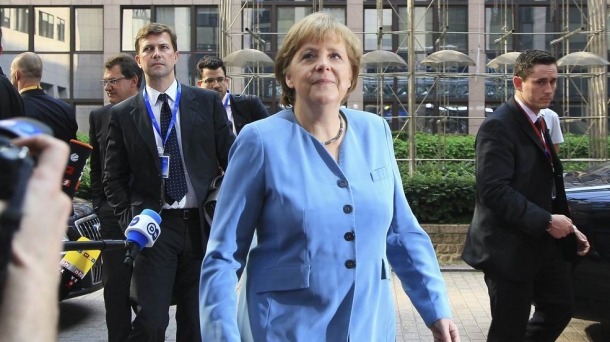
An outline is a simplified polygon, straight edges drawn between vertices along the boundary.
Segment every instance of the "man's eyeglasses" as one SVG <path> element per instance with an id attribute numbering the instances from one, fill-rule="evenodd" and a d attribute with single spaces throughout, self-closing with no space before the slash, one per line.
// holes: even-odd
<path id="1" fill-rule="evenodd" d="M 118 81 L 127 78 L 125 77 L 119 77 L 121 78 L 117 78 L 106 80 L 100 80 L 100 82 L 104 87 L 110 84 L 111 85 L 115 85 Z"/>
<path id="2" fill-rule="evenodd" d="M 216 78 L 208 78 L 202 81 L 205 82 L 203 83 L 210 85 L 215 83 L 213 82 L 217 82 L 219 84 L 224 82 L 226 78 L 224 77 L 218 77 Z"/>

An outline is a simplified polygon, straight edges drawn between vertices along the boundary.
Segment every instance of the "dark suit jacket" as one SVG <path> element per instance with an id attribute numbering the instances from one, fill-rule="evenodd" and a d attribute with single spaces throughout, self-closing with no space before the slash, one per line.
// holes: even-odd
<path id="1" fill-rule="evenodd" d="M 143 97 L 143 90 L 138 94 L 112 107 L 110 111 L 103 183 L 105 193 L 118 218 L 122 228 L 125 229 L 132 218 L 144 209 L 151 209 L 159 212 L 164 202 L 164 194 L 160 169 L 160 164 L 152 124 Z M 182 84 L 182 92 L 180 104 L 180 116 L 181 142 L 183 157 L 187 171 L 195 191 L 200 210 L 207 195 L 209 183 L 217 174 L 219 165 L 226 169 L 229 150 L 235 139 L 219 96 L 216 92 Z M 202 227 L 205 220 L 201 219 Z"/>
<path id="2" fill-rule="evenodd" d="M 495 273 L 506 279 L 521 281 L 529 279 L 534 275 L 544 256 L 544 252 L 549 244 L 560 244 L 567 254 L 575 255 L 576 249 L 574 234 L 570 234 L 566 239 L 556 240 L 546 232 L 551 213 L 569 214 L 563 182 L 563 171 L 561 163 L 555 152 L 549 134 L 545 135 L 553 158 L 554 171 L 546 156 L 542 143 L 536 134 L 530 120 L 518 106 L 513 98 L 494 111 L 482 124 L 476 137 L 476 181 L 477 191 L 474 215 L 468 233 L 462 257 L 467 263 L 476 268 Z M 552 190 L 555 185 L 556 201 L 552 201 Z"/>
<path id="3" fill-rule="evenodd" d="M 104 193 L 102 184 L 103 178 L 103 168 L 105 159 L 106 145 L 106 140 L 108 135 L 109 111 L 113 104 L 110 104 L 91 111 L 89 118 L 89 142 L 93 149 L 91 153 L 90 172 L 90 177 L 91 191 L 93 203 L 93 208 L 97 209 L 103 201 L 106 201 L 106 197 Z"/>
<path id="4" fill-rule="evenodd" d="M 244 125 L 268 117 L 269 115 L 265 107 L 262 103 L 259 98 L 253 95 L 230 94 L 230 103 L 233 119 L 237 133 L 238 135 Z"/>
<path id="5" fill-rule="evenodd" d="M 55 98 L 47 94 L 41 89 L 34 89 L 23 92 L 21 95 L 23 99 L 25 114 L 24 116 L 41 121 L 50 127 L 53 131 L 55 137 L 69 144 L 71 139 L 76 139 L 76 134 L 78 127 L 74 112 L 71 106 L 65 102 Z"/>
<path id="6" fill-rule="evenodd" d="M 0 68 L 0 120 L 15 117 L 24 116 L 24 110 L 23 101 L 21 96 L 13 85 L 3 72 L 2 68 Z"/>

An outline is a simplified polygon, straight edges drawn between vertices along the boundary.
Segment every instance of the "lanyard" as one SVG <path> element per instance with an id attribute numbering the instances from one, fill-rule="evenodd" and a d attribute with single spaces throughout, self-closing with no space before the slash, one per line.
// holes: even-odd
<path id="1" fill-rule="evenodd" d="M 552 167 L 553 163 L 551 154 L 549 148 L 543 135 L 546 131 L 546 123 L 543 117 L 542 116 L 538 117 L 541 119 L 540 125 L 543 131 L 541 132 L 538 128 L 531 120 L 529 116 L 517 101 L 515 101 L 521 110 L 524 115 L 525 115 L 528 122 L 530 123 L 534 130 L 536 134 L 542 143 L 544 148 L 544 152 Z"/>
<path id="2" fill-rule="evenodd" d="M 172 111 L 172 117 L 169 125 L 167 130 L 165 138 L 162 137 L 160 128 L 156 120 L 152 110 L 146 88 L 144 90 L 144 100 L 146 104 L 147 109 L 152 122 L 155 129 L 159 135 L 163 140 L 163 147 L 164 149 L 172 129 L 175 123 L 176 116 L 180 101 L 181 93 L 181 86 L 179 82 L 177 84 L 177 90 L 176 99 L 174 107 Z"/>
<path id="3" fill-rule="evenodd" d="M 228 109 L 229 104 L 229 100 L 230 94 L 228 90 L 227 90 L 226 94 L 226 98 L 223 105 L 226 111 L 227 107 Z"/>

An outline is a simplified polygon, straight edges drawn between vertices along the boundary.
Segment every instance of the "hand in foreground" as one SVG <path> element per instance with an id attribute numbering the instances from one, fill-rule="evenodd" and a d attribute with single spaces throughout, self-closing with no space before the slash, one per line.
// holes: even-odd
<path id="1" fill-rule="evenodd" d="M 0 341 L 42 341 L 57 341 L 58 304 L 59 262 L 61 247 L 61 239 L 66 230 L 67 220 L 71 210 L 69 197 L 62 192 L 61 183 L 69 153 L 68 144 L 49 136 L 39 135 L 30 138 L 15 140 L 15 145 L 27 146 L 34 155 L 38 155 L 38 164 L 34 169 L 28 183 L 23 206 L 23 214 L 19 229 L 12 240 L 12 258 L 8 266 L 8 272 L 4 290 L 2 304 L 0 308 Z M 37 329 L 32 329 L 32 322 L 38 322 Z"/>
<path id="2" fill-rule="evenodd" d="M 460 342 L 460 338 L 458 328 L 452 320 L 448 318 L 441 318 L 433 323 L 433 324 L 430 328 L 433 334 L 434 342 Z"/>
<path id="3" fill-rule="evenodd" d="M 577 255 L 582 256 L 586 255 L 589 251 L 590 249 L 590 245 L 586 237 L 581 231 L 576 228 L 576 226 L 573 226 L 575 237 L 576 235 L 577 245 Z"/>
<path id="4" fill-rule="evenodd" d="M 547 232 L 552 236 L 557 239 L 562 238 L 568 235 L 573 232 L 573 224 L 570 218 L 566 217 L 567 216 L 556 214 L 552 214 L 552 221 L 549 225 Z"/>

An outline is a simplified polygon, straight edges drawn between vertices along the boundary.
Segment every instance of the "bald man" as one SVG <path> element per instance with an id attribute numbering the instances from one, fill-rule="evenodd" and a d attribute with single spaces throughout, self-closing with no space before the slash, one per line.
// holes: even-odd
<path id="1" fill-rule="evenodd" d="M 55 137 L 67 143 L 72 139 L 76 139 L 76 134 L 78 127 L 73 109 L 70 105 L 45 93 L 41 86 L 41 82 L 43 67 L 42 59 L 37 54 L 30 52 L 26 52 L 17 56 L 13 61 L 11 65 L 11 79 L 12 83 L 17 89 L 22 97 L 25 111 L 24 116 L 38 120 L 48 125 L 53 131 Z"/>
<path id="2" fill-rule="evenodd" d="M 0 67 L 0 120 L 14 117 L 19 116 L 23 116 L 24 111 L 22 98 L 11 83 L 11 82 Z M 0 54 L 1 56 L 3 51 L 2 42 L 2 29 L 0 26 Z"/>

